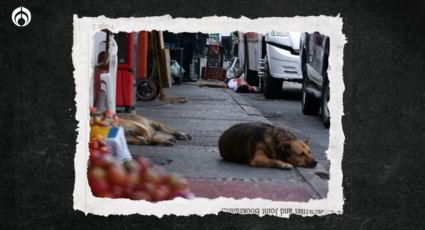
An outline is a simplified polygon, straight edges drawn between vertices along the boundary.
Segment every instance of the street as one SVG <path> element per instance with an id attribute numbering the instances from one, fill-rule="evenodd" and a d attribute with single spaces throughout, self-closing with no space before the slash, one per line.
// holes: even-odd
<path id="1" fill-rule="evenodd" d="M 141 155 L 148 158 L 154 163 L 162 166 L 168 171 L 178 173 L 188 179 L 190 188 L 196 197 L 215 198 L 219 197 L 248 198 L 260 198 L 281 201 L 307 201 L 311 199 L 321 199 L 326 197 L 328 189 L 327 180 L 329 165 L 325 152 L 328 145 L 328 130 L 324 128 L 318 117 L 302 115 L 300 104 L 300 92 L 298 88 L 292 86 L 280 99 L 272 100 L 266 100 L 262 94 L 238 94 L 228 89 L 200 87 L 195 83 L 184 83 L 180 85 L 175 85 L 164 90 L 167 96 L 185 96 L 189 99 L 187 103 L 171 103 L 163 102 L 157 99 L 149 102 L 137 102 L 136 113 L 145 117 L 162 122 L 181 131 L 192 135 L 192 141 L 179 141 L 172 147 L 152 146 L 140 146 L 130 145 L 129 149 L 133 155 Z M 301 139 L 309 139 L 312 151 L 319 162 L 315 169 L 301 168 L 296 168 L 292 170 L 284 170 L 268 168 L 254 168 L 248 165 L 230 163 L 222 161 L 217 147 L 219 138 L 223 131 L 236 123 L 255 121 L 267 122 L 293 131 Z"/>

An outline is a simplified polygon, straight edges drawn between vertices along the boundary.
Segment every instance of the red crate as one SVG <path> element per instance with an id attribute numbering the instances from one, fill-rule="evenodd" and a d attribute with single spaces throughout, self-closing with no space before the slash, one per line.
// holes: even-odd
<path id="1" fill-rule="evenodd" d="M 224 81 L 225 79 L 226 74 L 226 70 L 223 69 L 218 67 L 202 67 L 202 76 L 201 74 L 202 79 L 214 79 Z"/>

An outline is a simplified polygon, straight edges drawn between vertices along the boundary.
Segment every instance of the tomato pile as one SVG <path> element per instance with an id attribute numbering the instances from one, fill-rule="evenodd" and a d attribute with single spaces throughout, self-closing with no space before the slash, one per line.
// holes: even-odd
<path id="1" fill-rule="evenodd" d="M 108 109 L 102 113 L 103 112 L 96 111 L 98 110 L 94 107 L 90 107 L 90 126 L 100 126 L 104 127 L 111 126 L 117 126 L 119 119 L 119 118 L 116 114 L 115 115 L 111 109 Z"/>
<path id="2" fill-rule="evenodd" d="M 190 192 L 187 180 L 177 174 L 166 172 L 163 168 L 155 167 L 147 158 L 139 156 L 127 161 L 121 163 L 110 154 L 110 149 L 105 142 L 103 136 L 99 134 L 90 138 L 89 149 L 90 154 L 89 158 L 87 175 L 89 185 L 94 196 L 98 197 L 117 198 L 126 198 L 134 200 L 144 200 L 153 202 L 173 199 L 177 197 L 187 198 L 188 199 L 192 197 L 192 193 Z M 94 117 L 101 117 L 97 120 L 94 118 L 92 126 L 106 126 L 114 123 L 118 118 L 114 119 L 114 114 L 104 114 L 98 114 Z"/>

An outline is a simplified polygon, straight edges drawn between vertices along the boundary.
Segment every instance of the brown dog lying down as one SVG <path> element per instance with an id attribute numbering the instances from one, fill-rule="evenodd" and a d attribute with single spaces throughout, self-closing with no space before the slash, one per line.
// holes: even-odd
<path id="1" fill-rule="evenodd" d="M 308 141 L 304 141 L 298 140 L 294 134 L 281 128 L 275 127 L 269 124 L 260 122 L 255 122 L 251 123 L 242 123 L 234 125 L 223 133 L 219 140 L 219 149 L 221 157 L 226 161 L 249 164 L 256 167 L 270 167 L 284 169 L 290 169 L 294 167 L 315 167 L 317 162 L 313 156 L 308 145 Z"/>
<path id="2" fill-rule="evenodd" d="M 176 139 L 181 140 L 191 140 L 191 136 L 178 131 L 160 122 L 156 121 L 150 120 L 141 116 L 131 113 L 123 113 L 121 114 L 117 114 L 119 118 L 119 125 L 123 127 L 125 131 L 125 136 L 128 144 L 137 145 L 159 145 L 172 146 Z"/>

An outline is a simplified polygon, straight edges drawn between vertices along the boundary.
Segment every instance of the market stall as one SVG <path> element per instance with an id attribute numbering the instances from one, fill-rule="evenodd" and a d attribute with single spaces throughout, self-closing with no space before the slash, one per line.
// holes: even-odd
<path id="1" fill-rule="evenodd" d="M 90 133 L 88 170 L 87 173 L 89 185 L 94 196 L 105 198 L 125 198 L 135 200 L 144 200 L 154 202 L 173 199 L 179 197 L 189 199 L 194 197 L 189 188 L 187 180 L 181 176 L 175 173 L 171 173 L 158 166 L 151 163 L 148 158 L 142 157 L 133 157 L 127 147 L 123 128 L 118 125 L 119 117 L 110 110 L 103 112 L 99 112 L 94 108 L 90 108 Z"/>

